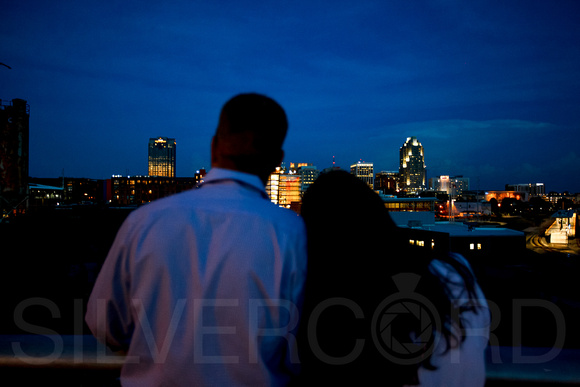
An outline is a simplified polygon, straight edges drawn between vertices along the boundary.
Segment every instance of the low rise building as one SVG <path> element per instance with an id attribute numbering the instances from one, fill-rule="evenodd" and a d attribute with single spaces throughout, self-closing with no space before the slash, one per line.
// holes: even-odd
<path id="1" fill-rule="evenodd" d="M 485 200 L 488 201 L 494 199 L 501 203 L 504 198 L 508 198 L 517 200 L 521 200 L 523 202 L 528 202 L 530 196 L 529 192 L 521 191 L 485 191 Z"/>
<path id="2" fill-rule="evenodd" d="M 390 211 L 396 212 L 405 211 L 435 211 L 436 205 L 441 201 L 435 197 L 397 197 L 384 195 L 380 195 L 383 201 L 386 208 Z"/>
<path id="3" fill-rule="evenodd" d="M 461 254 L 469 259 L 476 259 L 486 257 L 514 256 L 522 253 L 526 247 L 526 240 L 523 232 L 476 222 L 436 222 L 433 212 L 399 212 L 390 214 L 396 225 L 407 232 L 408 243 L 423 251 L 427 254 L 446 252 L 455 252 Z"/>
<path id="4" fill-rule="evenodd" d="M 110 203 L 117 206 L 132 205 L 138 205 L 146 203 L 194 188 L 203 181 L 205 174 L 205 170 L 201 170 L 192 177 L 172 177 L 136 176 L 113 176 L 110 180 Z"/>
<path id="5" fill-rule="evenodd" d="M 507 191 L 527 192 L 530 196 L 542 196 L 546 194 L 545 187 L 544 183 L 530 183 L 526 184 L 506 184 L 505 189 Z"/>

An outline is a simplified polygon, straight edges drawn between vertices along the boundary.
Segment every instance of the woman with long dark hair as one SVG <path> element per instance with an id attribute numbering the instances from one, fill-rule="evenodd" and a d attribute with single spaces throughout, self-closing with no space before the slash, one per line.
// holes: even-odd
<path id="1" fill-rule="evenodd" d="M 298 336 L 298 347 L 303 371 L 295 383 L 302 385 L 313 381 L 347 384 L 399 386 L 407 385 L 436 386 L 483 386 L 485 379 L 484 353 L 489 333 L 489 315 L 484 297 L 467 262 L 460 255 L 448 254 L 435 256 L 419 253 L 410 247 L 402 229 L 396 227 L 379 196 L 363 182 L 345 171 L 334 171 L 321 175 L 303 197 L 302 214 L 307 227 L 309 256 L 304 305 Z"/>

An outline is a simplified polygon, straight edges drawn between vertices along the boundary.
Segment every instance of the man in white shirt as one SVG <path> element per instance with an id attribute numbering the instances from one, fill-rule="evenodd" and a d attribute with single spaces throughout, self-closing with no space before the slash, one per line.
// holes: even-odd
<path id="1" fill-rule="evenodd" d="M 212 167 L 199 188 L 150 203 L 131 213 L 119 231 L 94 287 L 87 309 L 86 321 L 93 334 L 112 348 L 126 352 L 126 360 L 121 372 L 121 383 L 126 386 L 191 385 L 233 386 L 238 385 L 284 385 L 295 372 L 298 363 L 294 334 L 297 328 L 306 271 L 306 237 L 302 220 L 292 211 L 280 208 L 270 202 L 264 189 L 268 176 L 281 162 L 283 155 L 282 145 L 287 131 L 287 120 L 283 109 L 273 99 L 257 94 L 240 94 L 224 104 L 212 145 Z"/>

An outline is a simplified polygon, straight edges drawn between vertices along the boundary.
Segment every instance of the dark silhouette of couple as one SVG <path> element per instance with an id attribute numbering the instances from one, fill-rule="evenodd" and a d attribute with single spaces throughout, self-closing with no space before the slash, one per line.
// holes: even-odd
<path id="1" fill-rule="evenodd" d="M 284 109 L 269 97 L 253 93 L 234 96 L 223 106 L 211 145 L 212 167 L 200 188 L 155 201 L 132 212 L 119 231 L 92 292 L 85 319 L 94 336 L 127 356 L 120 375 L 122 385 L 209 385 L 216 386 L 309 384 L 313 381 L 345 384 L 482 386 L 485 379 L 483 355 L 487 342 L 489 317 L 485 301 L 466 260 L 457 255 L 432 256 L 418 253 L 405 244 L 404 230 L 396 228 L 378 195 L 355 177 L 341 170 L 322 174 L 304 195 L 301 216 L 272 204 L 263 189 L 271 172 L 281 163 L 288 124 Z"/>

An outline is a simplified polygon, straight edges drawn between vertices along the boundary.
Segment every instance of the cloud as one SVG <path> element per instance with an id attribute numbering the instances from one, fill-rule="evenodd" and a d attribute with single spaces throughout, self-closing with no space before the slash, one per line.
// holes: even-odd
<path id="1" fill-rule="evenodd" d="M 577 154 L 569 155 L 571 144 L 580 144 L 578 99 L 580 51 L 576 50 L 580 31 L 576 19 L 578 3 L 564 0 L 556 6 L 539 2 L 523 7 L 505 2 L 457 4 L 447 0 L 428 2 L 338 1 L 328 4 L 301 0 L 274 5 L 267 2 L 241 3 L 233 0 L 216 2 L 129 2 L 72 3 L 40 2 L 31 8 L 14 1 L 3 9 L 0 38 L 6 42 L 2 60 L 14 69 L 3 71 L 3 98 L 24 98 L 31 104 L 31 129 L 44 136 L 30 137 L 32 173 L 44 174 L 44 166 L 69 164 L 88 169 L 77 160 L 64 160 L 70 143 L 46 150 L 44 138 L 54 136 L 65 139 L 82 130 L 86 155 L 101 155 L 102 139 L 125 135 L 124 141 L 140 144 L 151 135 L 171 134 L 180 142 L 179 160 L 197 167 L 207 159 L 207 141 L 198 138 L 213 130 L 219 107 L 234 93 L 253 90 L 273 96 L 287 109 L 290 127 L 286 150 L 291 161 L 305 161 L 328 167 L 334 154 L 344 167 L 361 159 L 375 162 L 376 169 L 398 169 L 398 150 L 408 136 L 416 136 L 424 144 L 428 174 L 462 174 L 477 177 L 483 186 L 532 177 L 566 181 L 575 177 Z M 124 154 L 110 164 L 123 166 L 131 159 L 141 169 L 143 148 L 138 144 L 133 152 Z M 109 166 L 101 165 L 99 177 L 111 173 Z M 562 165 L 569 171 L 567 177 L 561 174 Z"/>

